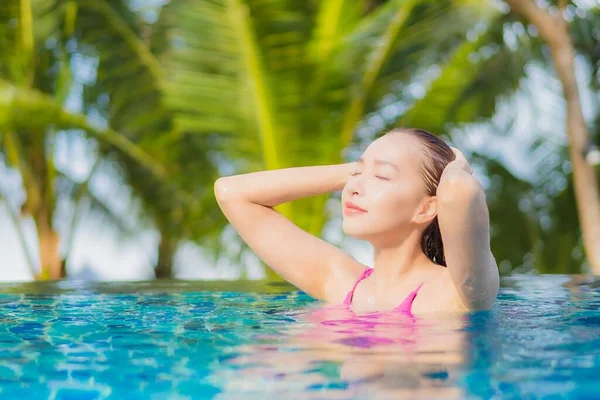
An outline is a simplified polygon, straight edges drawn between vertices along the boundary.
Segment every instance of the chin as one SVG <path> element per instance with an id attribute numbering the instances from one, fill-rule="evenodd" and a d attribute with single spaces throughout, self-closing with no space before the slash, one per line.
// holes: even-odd
<path id="1" fill-rule="evenodd" d="M 370 236 L 365 228 L 364 224 L 360 224 L 353 221 L 349 221 L 344 219 L 342 226 L 343 232 L 348 236 L 353 237 L 357 239 L 366 240 Z"/>

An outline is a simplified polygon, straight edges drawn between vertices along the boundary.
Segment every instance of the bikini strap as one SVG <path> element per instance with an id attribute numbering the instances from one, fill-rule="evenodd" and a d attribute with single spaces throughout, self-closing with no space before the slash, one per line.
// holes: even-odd
<path id="1" fill-rule="evenodd" d="M 395 309 L 399 311 L 405 312 L 409 312 L 410 313 L 412 305 L 412 303 L 417 295 L 419 290 L 425 282 L 423 282 L 417 286 L 414 290 L 410 292 L 406 299 L 398 306 Z"/>
<path id="2" fill-rule="evenodd" d="M 351 304 L 354 292 L 358 284 L 363 280 L 369 276 L 373 272 L 373 268 L 368 268 L 364 270 L 364 271 L 354 284 L 352 288 L 348 293 L 343 303 L 344 305 L 348 306 Z"/>

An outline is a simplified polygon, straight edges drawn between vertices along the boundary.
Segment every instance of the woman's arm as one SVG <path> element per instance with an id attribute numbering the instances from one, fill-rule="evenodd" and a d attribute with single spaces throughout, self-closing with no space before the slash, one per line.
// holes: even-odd
<path id="1" fill-rule="evenodd" d="M 364 266 L 336 247 L 304 231 L 272 208 L 277 205 L 290 201 L 310 196 L 341 190 L 354 169 L 354 163 L 334 165 L 280 169 L 219 178 L 215 183 L 215 195 L 218 203 L 226 217 L 250 248 L 268 265 L 286 280 L 316 298 L 332 301 L 342 301 L 346 291 L 350 289 L 352 282 L 364 271 Z"/>
<path id="2" fill-rule="evenodd" d="M 492 306 L 497 295 L 499 287 L 499 279 L 498 268 L 490 247 L 490 238 L 489 215 L 484 192 L 479 183 L 472 175 L 471 169 L 461 152 L 455 149 L 456 159 L 447 166 L 442 175 L 437 193 L 438 203 L 438 219 L 444 246 L 445 257 L 448 269 L 463 304 L 470 310 L 487 309 Z"/>

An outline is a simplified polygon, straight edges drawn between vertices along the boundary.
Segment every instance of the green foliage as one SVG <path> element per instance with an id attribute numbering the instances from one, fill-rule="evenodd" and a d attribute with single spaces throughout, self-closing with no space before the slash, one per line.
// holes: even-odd
<path id="1" fill-rule="evenodd" d="M 503 13 L 483 1 L 390 0 L 386 1 L 330 0 L 300 2 L 291 0 L 177 0 L 155 8 L 157 19 L 147 19 L 126 0 L 5 0 L 0 6 L 0 142 L 8 163 L 19 170 L 28 196 L 23 211 L 53 210 L 60 195 L 79 201 L 84 197 L 115 226 L 129 230 L 85 183 L 76 182 L 54 166 L 53 151 L 56 131 L 79 129 L 96 143 L 101 164 L 113 166 L 142 206 L 141 226 L 157 228 L 161 236 L 159 258 L 160 273 L 168 273 L 179 243 L 190 239 L 218 254 L 222 249 L 221 232 L 226 223 L 214 201 L 211 185 L 220 174 L 245 172 L 269 168 L 344 162 L 344 151 L 374 137 L 377 132 L 396 125 L 415 126 L 449 136 L 454 129 L 476 122 L 485 123 L 496 114 L 498 104 L 520 90 L 528 65 L 549 62 L 541 40 L 510 14 Z M 537 182 L 522 181 L 495 160 L 479 155 L 493 183 L 489 189 L 494 248 L 500 262 L 515 268 L 532 258 L 542 272 L 578 271 L 579 234 L 571 186 L 559 191 L 547 189 L 548 172 Z M 571 29 L 577 49 L 591 70 L 590 85 L 597 92 L 600 86 L 598 40 L 594 33 L 600 17 L 597 8 L 574 14 Z M 326 195 L 282 206 L 281 211 L 306 230 L 319 235 L 328 217 L 325 210 Z M 74 65 L 85 62 L 92 70 L 86 79 L 78 75 Z M 77 105 L 68 104 L 69 97 L 81 91 Z M 356 135 L 360 127 L 366 127 L 366 135 Z M 383 122 L 369 123 L 371 116 Z"/>
<path id="2" fill-rule="evenodd" d="M 505 32 L 514 22 L 514 16 L 499 14 L 485 22 L 485 31 L 458 47 L 447 60 L 439 65 L 440 71 L 436 79 L 431 82 L 425 96 L 418 100 L 410 110 L 400 119 L 400 123 L 407 126 L 416 126 L 436 132 L 444 132 L 449 126 L 488 120 L 495 114 L 497 101 L 515 92 L 524 76 L 526 65 L 541 58 L 540 45 L 539 41 L 527 35 L 515 36 L 516 43 L 507 43 L 504 39 Z"/>
<path id="3" fill-rule="evenodd" d="M 168 182 L 158 180 L 139 165 L 110 148 L 103 148 L 102 152 L 117 162 L 126 181 L 142 204 L 147 224 L 156 228 L 162 237 L 158 257 L 163 269 L 172 267 L 173 257 L 179 242 L 184 239 L 200 241 L 219 234 L 226 221 L 218 212 L 212 194 L 212 184 L 217 176 L 214 164 L 210 162 L 206 138 L 180 135 L 175 129 L 176 112 L 165 105 L 167 83 L 165 77 L 169 72 L 161 60 L 168 59 L 168 53 L 172 50 L 165 40 L 168 31 L 169 7 L 164 8 L 156 24 L 148 25 L 130 10 L 125 2 L 115 0 L 108 2 L 84 1 L 80 2 L 76 34 L 82 51 L 99 60 L 95 82 L 85 87 L 85 95 L 91 107 L 96 107 L 113 127 L 121 132 L 147 151 L 167 169 Z M 161 254 L 166 250 L 171 254 Z"/>
<path id="4" fill-rule="evenodd" d="M 72 63 L 80 54 L 74 52 L 72 35 L 74 2 L 30 0 L 11 0 L 0 4 L 0 91 L 0 130 L 4 133 L 2 147 L 6 162 L 20 173 L 26 198 L 20 207 L 21 217 L 31 216 L 35 222 L 40 248 L 47 248 L 41 255 L 41 276 L 45 278 L 57 278 L 60 271 L 60 257 L 57 253 L 54 216 L 60 196 L 69 196 L 68 192 L 57 192 L 57 183 L 60 176 L 65 176 L 57 168 L 54 161 L 57 130 L 82 130 L 101 145 L 113 151 L 128 162 L 137 166 L 154 179 L 161 181 L 165 179 L 165 170 L 163 165 L 125 135 L 90 118 L 84 103 L 81 111 L 66 102 L 75 85 Z M 8 201 L 9 207 L 14 207 L 14 201 Z M 20 231 L 20 218 L 16 229 Z M 10 212 L 17 215 L 15 210 Z"/>
<path id="5" fill-rule="evenodd" d="M 529 181 L 522 180 L 503 165 L 483 153 L 479 155 L 480 164 L 484 166 L 491 183 L 488 189 L 488 204 L 490 209 L 492 229 L 492 246 L 503 273 L 508 273 L 514 268 L 520 272 L 534 270 L 545 273 L 580 273 L 585 260 L 570 170 L 564 168 L 564 162 L 569 159 L 565 146 L 554 145 L 541 133 L 528 151 L 531 156 L 542 151 L 549 156 L 537 164 L 531 165 L 533 179 Z M 431 81 L 426 92 L 400 119 L 400 124 L 421 127 L 436 132 L 451 134 L 471 123 L 485 123 L 497 113 L 499 103 L 518 104 L 515 96 L 528 96 L 527 89 L 521 85 L 528 76 L 527 67 L 535 65 L 553 74 L 552 62 L 545 45 L 538 37 L 535 29 L 523 26 L 514 15 L 497 13 L 490 18 L 482 29 L 440 65 L 437 77 Z M 599 16 L 598 9 L 578 10 L 572 5 L 567 8 L 571 19 L 571 34 L 580 58 L 586 61 L 590 76 L 581 76 L 584 95 L 586 82 L 597 92 L 600 36 L 593 34 Z M 513 123 L 518 111 L 503 113 L 502 135 L 513 136 Z M 546 101 L 562 102 L 560 88 L 554 92 L 544 88 L 553 98 Z M 593 94 L 595 114 L 600 117 L 597 93 Z M 480 125 L 483 130 L 498 131 L 492 124 Z M 540 113 L 540 117 L 552 120 L 557 116 Z M 558 162 L 549 160 L 558 158 Z"/>

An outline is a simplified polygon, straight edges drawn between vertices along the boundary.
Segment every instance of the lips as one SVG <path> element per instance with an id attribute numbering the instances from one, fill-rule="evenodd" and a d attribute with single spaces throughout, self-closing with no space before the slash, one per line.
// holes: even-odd
<path id="1" fill-rule="evenodd" d="M 344 214 L 349 215 L 353 215 L 366 213 L 367 211 L 356 204 L 351 202 L 347 202 L 345 203 L 344 204 Z"/>

